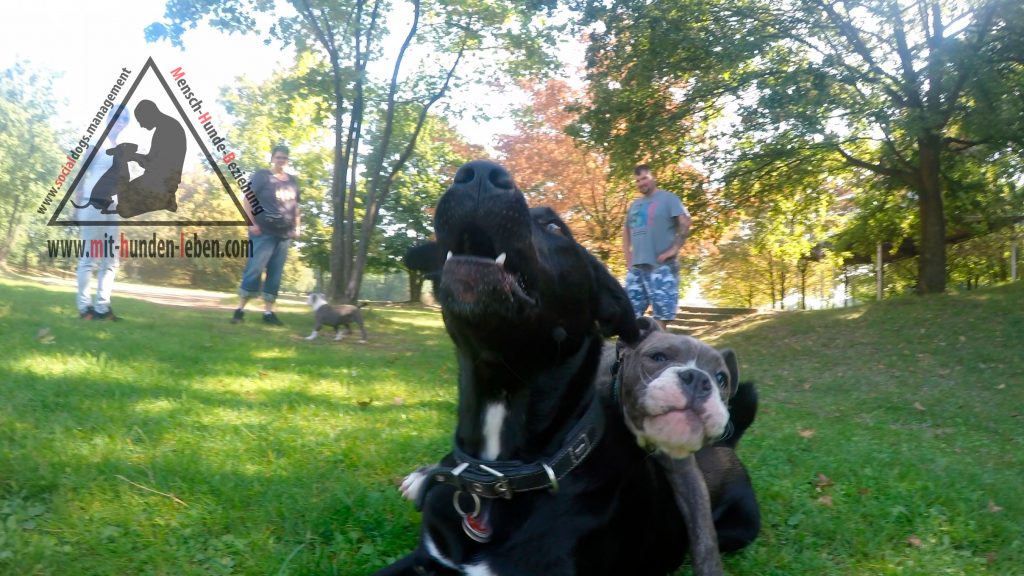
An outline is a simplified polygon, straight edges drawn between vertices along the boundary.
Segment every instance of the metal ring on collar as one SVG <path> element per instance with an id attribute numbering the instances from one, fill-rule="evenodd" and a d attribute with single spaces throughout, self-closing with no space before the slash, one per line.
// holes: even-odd
<path id="1" fill-rule="evenodd" d="M 464 518 L 468 516 L 474 518 L 481 512 L 481 502 L 478 495 L 471 493 L 469 494 L 473 500 L 474 506 L 474 510 L 472 514 L 468 514 L 464 512 L 460 504 L 459 497 L 464 492 L 460 490 L 453 493 L 453 505 L 457 513 Z"/>
<path id="2" fill-rule="evenodd" d="M 551 488 L 550 490 L 552 494 L 557 493 L 559 489 L 559 486 L 557 478 L 553 470 L 547 463 L 541 462 L 541 465 L 544 469 L 547 474 L 551 484 Z"/>

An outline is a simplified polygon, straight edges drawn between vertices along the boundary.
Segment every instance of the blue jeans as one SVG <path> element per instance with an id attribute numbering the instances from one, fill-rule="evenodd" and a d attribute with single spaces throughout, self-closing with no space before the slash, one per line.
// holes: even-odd
<path id="1" fill-rule="evenodd" d="M 252 298 L 260 294 L 261 277 L 266 270 L 266 277 L 261 291 L 265 302 L 275 302 L 280 288 L 284 265 L 291 239 L 277 237 L 267 233 L 263 233 L 259 235 L 248 235 L 252 245 L 252 252 L 243 272 L 239 295 L 244 298 Z"/>

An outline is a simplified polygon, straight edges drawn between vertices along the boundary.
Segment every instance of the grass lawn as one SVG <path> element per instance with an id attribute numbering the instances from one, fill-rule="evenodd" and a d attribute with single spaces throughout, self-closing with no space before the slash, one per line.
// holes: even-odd
<path id="1" fill-rule="evenodd" d="M 246 325 L 229 325 L 230 311 L 166 307 L 120 297 L 115 304 L 123 322 L 84 322 L 74 316 L 72 291 L 0 279 L 0 574 L 106 575 L 257 574 L 365 574 L 407 552 L 414 545 L 419 515 L 397 495 L 396 483 L 411 467 L 436 460 L 450 445 L 455 405 L 455 357 L 436 311 L 397 307 L 366 310 L 369 344 L 303 341 L 311 326 L 311 315 L 297 307 L 280 314 L 287 327 L 262 326 L 255 313 Z M 752 548 L 724 560 L 732 575 L 907 574 L 1024 574 L 1024 373 L 1024 283 L 957 296 L 914 298 L 833 311 L 768 315 L 711 343 L 736 348 L 745 377 L 759 383 L 762 412 L 739 448 L 759 490 L 765 526 Z"/>

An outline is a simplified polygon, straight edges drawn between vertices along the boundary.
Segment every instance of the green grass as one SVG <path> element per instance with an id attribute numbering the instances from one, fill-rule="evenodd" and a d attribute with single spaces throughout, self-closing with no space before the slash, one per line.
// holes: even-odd
<path id="1" fill-rule="evenodd" d="M 757 381 L 762 394 L 759 418 L 739 450 L 752 473 L 766 521 L 761 539 L 748 551 L 726 560 L 732 574 L 998 574 L 1024 574 L 1024 508 L 1019 497 L 1024 475 L 1024 287 L 1019 284 L 962 295 L 904 299 L 850 309 L 776 316 L 713 342 L 737 349 L 746 376 Z"/>
<path id="2" fill-rule="evenodd" d="M 415 465 L 432 461 L 449 449 L 455 404 L 455 373 L 453 349 L 435 312 L 399 307 L 368 310 L 369 344 L 302 341 L 311 326 L 306 310 L 284 309 L 285 328 L 228 324 L 229 311 L 159 306 L 125 298 L 116 301 L 121 323 L 83 322 L 74 317 L 70 290 L 0 280 L 0 574 L 106 575 L 111 574 L 365 574 L 412 549 L 419 516 L 398 496 L 394 483 Z M 761 388 L 761 413 L 739 450 L 754 477 L 764 516 L 763 534 L 751 548 L 724 561 L 733 575 L 904 574 L 1024 574 L 1024 508 L 1018 496 L 1024 482 L 1024 284 L 963 295 L 902 300 L 843 310 L 768 316 L 711 343 L 736 348 L 745 375 Z"/>

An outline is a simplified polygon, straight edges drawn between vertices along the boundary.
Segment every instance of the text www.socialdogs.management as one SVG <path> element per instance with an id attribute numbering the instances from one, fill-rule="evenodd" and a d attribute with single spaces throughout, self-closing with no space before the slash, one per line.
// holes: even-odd
<path id="1" fill-rule="evenodd" d="M 47 249 L 50 258 L 110 257 L 116 255 L 123 258 L 247 258 L 252 254 L 252 242 L 247 239 L 201 239 L 196 233 L 189 237 L 182 233 L 178 239 L 157 238 L 155 232 L 149 239 L 128 239 L 122 231 L 118 238 L 104 233 L 104 239 L 47 239 Z"/>

